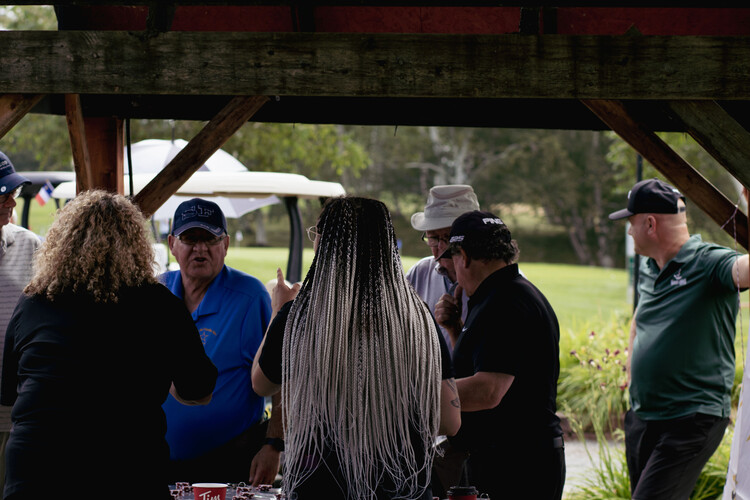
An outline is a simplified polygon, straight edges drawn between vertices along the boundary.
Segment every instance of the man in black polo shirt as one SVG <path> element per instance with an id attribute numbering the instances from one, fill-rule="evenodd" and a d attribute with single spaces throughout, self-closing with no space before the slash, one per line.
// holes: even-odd
<path id="1" fill-rule="evenodd" d="M 532 498 L 536 500 L 561 499 L 565 476 L 565 462 L 561 427 L 556 412 L 556 388 L 559 371 L 559 327 L 555 313 L 543 294 L 519 273 L 517 263 L 518 247 L 507 226 L 490 212 L 474 211 L 459 216 L 451 227 L 449 248 L 439 258 L 452 258 L 459 284 L 469 296 L 467 320 L 454 349 L 453 361 L 462 410 L 462 425 L 457 435 L 451 438 L 452 445 L 466 449 L 470 454 L 467 464 L 470 485 L 493 498 Z"/>

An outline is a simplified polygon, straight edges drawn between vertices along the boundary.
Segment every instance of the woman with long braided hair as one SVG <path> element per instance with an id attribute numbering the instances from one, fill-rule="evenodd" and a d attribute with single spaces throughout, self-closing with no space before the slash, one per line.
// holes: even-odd
<path id="1" fill-rule="evenodd" d="M 302 285 L 285 286 L 281 272 L 273 294 L 274 318 L 253 364 L 253 390 L 264 396 L 281 390 L 285 421 L 284 489 L 290 498 L 398 498 L 411 499 L 432 498 L 429 482 L 435 437 L 440 434 L 454 435 L 460 425 L 460 409 L 447 348 L 428 309 L 405 279 L 389 212 L 383 202 L 359 197 L 331 198 L 324 206 L 315 231 L 315 258 Z"/>

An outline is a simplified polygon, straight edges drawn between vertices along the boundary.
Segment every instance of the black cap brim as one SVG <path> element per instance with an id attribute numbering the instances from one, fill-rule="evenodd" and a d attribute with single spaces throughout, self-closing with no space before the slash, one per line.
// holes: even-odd
<path id="1" fill-rule="evenodd" d="M 450 246 L 439 256 L 438 256 L 437 260 L 446 259 L 452 259 L 452 250 Z"/>
<path id="2" fill-rule="evenodd" d="M 627 218 L 635 214 L 631 212 L 627 209 L 623 209 L 612 213 L 608 216 L 610 220 L 617 220 Z"/>

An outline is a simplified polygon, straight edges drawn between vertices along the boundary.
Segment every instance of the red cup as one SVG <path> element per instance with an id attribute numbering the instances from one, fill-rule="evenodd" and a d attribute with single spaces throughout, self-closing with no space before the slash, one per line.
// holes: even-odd
<path id="1" fill-rule="evenodd" d="M 194 483 L 192 486 L 195 500 L 225 500 L 226 493 L 228 485 L 225 483 Z"/>
<path id="2" fill-rule="evenodd" d="M 478 492 L 476 488 L 472 486 L 467 487 L 453 486 L 448 490 L 447 495 L 450 500 L 476 500 Z"/>

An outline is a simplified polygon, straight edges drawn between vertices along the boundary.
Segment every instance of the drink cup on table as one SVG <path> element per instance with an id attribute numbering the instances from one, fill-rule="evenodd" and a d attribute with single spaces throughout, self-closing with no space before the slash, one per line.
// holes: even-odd
<path id="1" fill-rule="evenodd" d="M 473 486 L 464 487 L 460 486 L 453 486 L 448 490 L 447 494 L 449 500 L 477 500 L 478 490 Z"/>
<path id="2" fill-rule="evenodd" d="M 225 500 L 228 484 L 224 483 L 194 483 L 192 486 L 195 500 Z"/>

